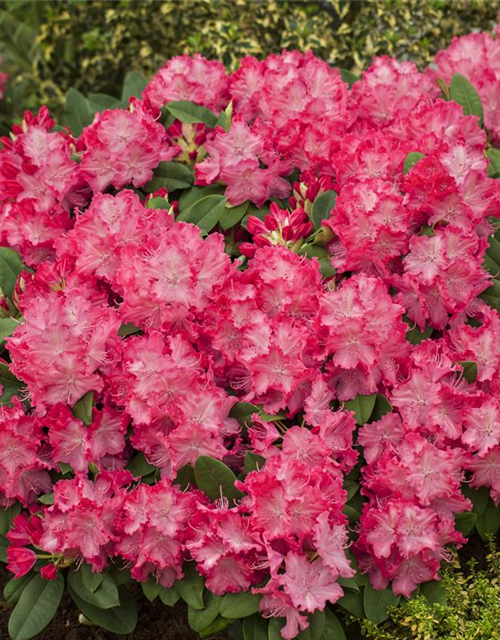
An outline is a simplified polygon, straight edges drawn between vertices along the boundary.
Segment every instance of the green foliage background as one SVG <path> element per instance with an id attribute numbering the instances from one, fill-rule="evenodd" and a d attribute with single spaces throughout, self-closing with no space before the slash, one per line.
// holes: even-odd
<path id="1" fill-rule="evenodd" d="M 336 65 L 359 72 L 368 65 L 372 56 L 386 54 L 413 60 L 420 65 L 428 63 L 439 49 L 447 45 L 453 37 L 477 29 L 492 29 L 500 4 L 497 0 L 373 0 L 357 1 L 335 0 L 215 0 L 139 1 L 123 0 L 107 2 L 93 0 L 37 1 L 8 0 L 0 2 L 0 55 L 5 69 L 11 74 L 11 84 L 8 98 L 1 107 L 3 121 L 21 114 L 25 108 L 37 108 L 41 104 L 48 104 L 55 113 L 60 113 L 66 91 L 72 86 L 85 93 L 100 92 L 117 96 L 127 70 L 136 69 L 148 77 L 172 55 L 199 52 L 208 57 L 220 59 L 230 68 L 234 68 L 241 57 L 249 53 L 261 57 L 285 48 L 312 49 L 320 56 Z"/>

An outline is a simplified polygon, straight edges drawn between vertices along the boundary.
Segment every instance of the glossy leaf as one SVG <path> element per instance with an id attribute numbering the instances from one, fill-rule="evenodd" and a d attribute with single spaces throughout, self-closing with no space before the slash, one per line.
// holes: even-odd
<path id="1" fill-rule="evenodd" d="M 361 80 L 361 78 L 347 69 L 343 68 L 339 68 L 342 80 L 348 84 L 350 89 L 351 87 L 352 89 L 353 84 Z"/>
<path id="2" fill-rule="evenodd" d="M 147 85 L 147 81 L 142 74 L 137 71 L 129 71 L 125 77 L 121 97 L 122 104 L 125 109 L 128 105 L 130 97 L 141 97 L 142 93 Z"/>
<path id="3" fill-rule="evenodd" d="M 268 640 L 268 622 L 258 614 L 255 614 L 244 619 L 242 627 L 244 640 Z"/>
<path id="4" fill-rule="evenodd" d="M 249 202 L 248 201 L 234 207 L 229 207 L 226 205 L 220 217 L 219 222 L 220 225 L 223 230 L 226 230 L 231 228 L 238 224 L 244 217 L 247 211 L 249 206 Z"/>
<path id="5" fill-rule="evenodd" d="M 419 152 L 410 152 L 406 157 L 404 161 L 403 168 L 403 174 L 405 175 L 426 155 Z"/>
<path id="6" fill-rule="evenodd" d="M 141 582 L 141 587 L 144 594 L 149 601 L 152 602 L 156 599 L 160 592 L 163 588 L 162 585 L 157 582 L 154 578 L 150 578 L 147 582 Z"/>
<path id="7" fill-rule="evenodd" d="M 463 110 L 464 115 L 476 115 L 479 119 L 479 126 L 483 125 L 484 112 L 480 98 L 476 90 L 470 82 L 465 77 L 460 74 L 454 74 L 451 80 L 450 87 L 450 95 L 451 99 L 461 105 Z"/>
<path id="8" fill-rule="evenodd" d="M 246 451 L 244 458 L 244 469 L 247 474 L 253 471 L 261 470 L 267 460 L 264 457 L 249 451 Z"/>
<path id="9" fill-rule="evenodd" d="M 334 190 L 328 190 L 317 197 L 313 202 L 311 214 L 311 218 L 315 231 L 322 227 L 322 221 L 329 218 L 332 211 L 336 204 L 337 194 Z"/>
<path id="10" fill-rule="evenodd" d="M 68 572 L 68 584 L 77 595 L 80 598 L 92 605 L 101 609 L 108 609 L 116 607 L 120 604 L 119 593 L 117 588 L 113 580 L 109 574 L 103 574 L 103 578 L 100 585 L 93 592 L 86 587 L 83 579 L 82 570 Z"/>
<path id="11" fill-rule="evenodd" d="M 0 342 L 1 342 L 14 333 L 14 332 L 22 323 L 19 321 L 9 317 L 7 318 L 0 318 Z"/>
<path id="12" fill-rule="evenodd" d="M 45 580 L 37 573 L 24 589 L 10 617 L 8 626 L 9 634 L 12 640 L 28 640 L 41 632 L 49 623 L 55 614 L 61 600 L 64 589 L 64 578 L 60 573 L 55 580 Z"/>
<path id="13" fill-rule="evenodd" d="M 202 491 L 212 500 L 216 500 L 224 496 L 230 499 L 236 500 L 244 496 L 234 485 L 236 477 L 229 467 L 220 461 L 208 456 L 200 456 L 195 463 L 195 477 L 198 488 Z"/>
<path id="14" fill-rule="evenodd" d="M 72 598 L 79 609 L 87 618 L 97 625 L 109 631 L 118 635 L 125 635 L 133 632 L 136 626 L 138 615 L 137 606 L 134 599 L 125 586 L 119 587 L 119 593 L 120 605 L 109 609 L 102 609 L 92 605 L 80 597 L 69 584 L 69 591 Z"/>
<path id="15" fill-rule="evenodd" d="M 184 563 L 184 579 L 175 581 L 175 588 L 183 600 L 191 607 L 195 609 L 203 609 L 205 605 L 203 597 L 204 587 L 204 580 L 198 573 L 193 562 Z"/>
<path id="16" fill-rule="evenodd" d="M 181 597 L 176 588 L 172 587 L 170 588 L 162 588 L 159 594 L 160 599 L 162 603 L 168 606 L 172 607 L 179 601 Z"/>
<path id="17" fill-rule="evenodd" d="M 476 528 L 483 541 L 495 535 L 500 527 L 500 507 L 496 506 L 491 498 L 490 498 L 484 511 L 478 515 L 476 522 Z"/>
<path id="18" fill-rule="evenodd" d="M 193 630 L 197 632 L 201 632 L 212 624 L 218 616 L 222 599 L 212 593 L 208 592 L 205 599 L 205 607 L 202 609 L 196 609 L 188 606 L 188 623 Z"/>
<path id="19" fill-rule="evenodd" d="M 488 176 L 496 178 L 500 177 L 500 150 L 493 147 L 490 147 L 487 152 L 489 160 L 488 172 Z"/>
<path id="20" fill-rule="evenodd" d="M 437 581 L 429 581 L 431 582 L 424 583 L 420 585 L 420 594 L 424 595 L 430 604 L 439 604 L 445 606 L 447 603 L 446 591 L 441 582 Z"/>
<path id="21" fill-rule="evenodd" d="M 0 535 L 5 536 L 9 530 L 12 526 L 14 518 L 21 512 L 21 507 L 20 503 L 16 503 L 11 506 L 7 508 L 0 508 Z"/>
<path id="22" fill-rule="evenodd" d="M 259 595 L 248 592 L 243 592 L 239 593 L 229 593 L 224 596 L 220 604 L 220 613 L 224 618 L 237 619 L 244 618 L 250 616 L 259 611 L 259 607 L 261 596 Z"/>
<path id="23" fill-rule="evenodd" d="M 30 572 L 19 578 L 12 578 L 5 584 L 3 592 L 5 601 L 11 603 L 17 603 L 19 600 L 22 593 L 33 577 L 34 573 Z"/>
<path id="24" fill-rule="evenodd" d="M 344 402 L 343 408 L 346 410 L 354 411 L 356 423 L 360 426 L 366 424 L 370 418 L 374 409 L 377 398 L 377 394 L 370 395 L 359 395 L 352 400 Z"/>
<path id="25" fill-rule="evenodd" d="M 8 364 L 0 361 L 0 382 L 2 394 L 0 397 L 0 405 L 6 404 L 10 402 L 13 396 L 22 396 L 26 389 L 24 383 L 17 379 L 10 371 Z"/>
<path id="26" fill-rule="evenodd" d="M 324 612 L 325 614 L 325 623 L 324 630 L 322 635 L 321 640 L 346 640 L 346 636 L 342 625 L 338 617 L 334 614 L 332 610 L 326 607 Z"/>
<path id="27" fill-rule="evenodd" d="M 6 297 L 11 298 L 14 292 L 18 276 L 26 269 L 26 266 L 16 252 L 6 247 L 0 247 L 0 288 Z"/>
<path id="28" fill-rule="evenodd" d="M 86 426 L 90 426 L 92 422 L 92 411 L 93 407 L 94 391 L 89 391 L 75 404 L 72 410 L 74 416 L 78 419 L 82 421 Z"/>
<path id="29" fill-rule="evenodd" d="M 359 618 L 366 618 L 365 614 L 363 600 L 363 595 L 352 590 L 346 590 L 341 598 L 337 602 L 337 604 L 353 615 Z"/>
<path id="30" fill-rule="evenodd" d="M 378 625 L 387 619 L 389 615 L 386 609 L 390 606 L 397 606 L 400 600 L 401 596 L 396 596 L 390 588 L 379 590 L 374 589 L 369 582 L 364 589 L 364 595 L 363 599 L 364 609 L 367 618 L 373 623 Z"/>
<path id="31" fill-rule="evenodd" d="M 297 640 L 321 640 L 325 627 L 325 615 L 324 611 L 319 611 L 319 610 L 309 615 L 309 626 L 298 634 Z"/>
<path id="32" fill-rule="evenodd" d="M 83 585 L 87 590 L 93 593 L 100 587 L 104 580 L 105 574 L 101 573 L 94 573 L 90 564 L 83 562 L 80 569 Z"/>
<path id="33" fill-rule="evenodd" d="M 89 104 L 84 95 L 74 88 L 70 88 L 66 95 L 65 106 L 65 121 L 74 137 L 79 137 L 80 136 L 84 128 L 92 123 L 93 119 L 93 113 Z"/>
<path id="34" fill-rule="evenodd" d="M 196 224 L 199 228 L 208 233 L 217 225 L 225 209 L 226 203 L 226 197 L 219 195 L 209 195 L 195 202 L 192 206 L 185 210 L 177 217 L 177 221 L 181 221 Z"/>
<path id="35" fill-rule="evenodd" d="M 161 162 L 158 167 L 154 170 L 154 178 L 142 189 L 147 193 L 151 193 L 165 187 L 169 192 L 179 190 L 188 189 L 193 183 L 194 179 L 192 170 L 188 167 L 179 163 L 173 162 Z"/>
<path id="36" fill-rule="evenodd" d="M 182 122 L 191 124 L 202 123 L 211 128 L 215 127 L 217 120 L 217 115 L 207 108 L 186 100 L 182 100 L 180 101 L 170 101 L 165 106 L 168 111 L 177 119 Z"/>
<path id="37" fill-rule="evenodd" d="M 221 616 L 218 616 L 211 625 L 199 632 L 200 639 L 209 638 L 215 635 L 227 628 L 231 622 L 229 619 L 222 618 Z"/>

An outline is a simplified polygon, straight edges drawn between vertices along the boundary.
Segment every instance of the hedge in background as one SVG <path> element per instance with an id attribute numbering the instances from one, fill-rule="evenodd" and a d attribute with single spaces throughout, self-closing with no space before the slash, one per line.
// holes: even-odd
<path id="1" fill-rule="evenodd" d="M 36 107 L 43 103 L 49 104 L 53 110 L 61 107 L 67 90 L 73 86 L 86 94 L 90 92 L 114 93 L 122 84 L 126 70 L 137 69 L 148 77 L 167 59 L 177 54 L 198 52 L 208 57 L 220 59 L 230 68 L 247 53 L 262 57 L 285 48 L 313 49 L 317 55 L 342 67 L 358 71 L 369 66 L 372 55 L 387 54 L 425 64 L 456 35 L 475 29 L 491 29 L 498 10 L 498 3 L 473 0 L 438 1 L 402 0 L 351 2 L 339 0 L 308 1 L 238 0 L 180 0 L 176 2 L 80 1 L 69 2 L 0 2 L 0 52 L 13 78 L 9 99 L 3 107 L 4 123 L 15 111 L 8 112 L 10 104 L 19 115 L 24 107 Z"/>

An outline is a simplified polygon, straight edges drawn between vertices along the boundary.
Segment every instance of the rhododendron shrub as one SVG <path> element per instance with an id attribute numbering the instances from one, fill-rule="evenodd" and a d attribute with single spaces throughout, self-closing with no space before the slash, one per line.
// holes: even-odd
<path id="1" fill-rule="evenodd" d="M 475 528 L 483 538 L 499 529 L 500 483 L 500 244 L 495 235 L 500 209 L 500 168 L 494 108 L 496 39 L 474 33 L 438 55 L 435 67 L 420 73 L 414 64 L 381 57 L 350 87 L 339 71 L 309 53 L 287 52 L 260 61 L 248 56 L 232 75 L 218 62 L 184 56 L 169 61 L 137 97 L 92 115 L 83 95 L 70 101 L 78 128 L 56 127 L 45 107 L 36 115 L 27 113 L 0 149 L 0 269 L 1 305 L 0 528 L 13 581 L 6 587 L 6 599 L 16 604 L 10 623 L 11 637 L 26 640 L 39 632 L 55 612 L 66 582 L 71 596 L 85 617 L 117 634 L 132 632 L 138 615 L 127 584 L 138 581 L 146 597 L 172 606 L 181 598 L 189 605 L 189 624 L 205 638 L 231 625 L 232 638 L 341 638 L 344 612 L 383 622 L 387 606 L 414 595 L 426 583 L 438 584 L 440 567 Z M 30 617 L 29 602 L 44 598 L 45 619 Z M 471 52 L 484 57 L 487 74 L 470 66 Z"/>

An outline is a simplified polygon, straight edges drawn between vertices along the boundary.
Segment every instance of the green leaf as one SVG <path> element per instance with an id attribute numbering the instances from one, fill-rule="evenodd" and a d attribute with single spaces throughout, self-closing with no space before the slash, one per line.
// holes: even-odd
<path id="1" fill-rule="evenodd" d="M 120 326 L 120 327 L 118 331 L 118 335 L 123 338 L 128 336 L 131 335 L 137 334 L 142 332 L 142 330 L 138 327 L 132 323 L 125 323 Z"/>
<path id="2" fill-rule="evenodd" d="M 361 79 L 360 77 L 348 70 L 343 68 L 339 68 L 342 80 L 348 84 L 350 89 L 351 87 L 352 89 L 353 84 Z"/>
<path id="3" fill-rule="evenodd" d="M 224 496 L 231 500 L 236 500 L 244 496 L 234 485 L 236 477 L 229 467 L 220 461 L 208 456 L 201 456 L 196 460 L 195 467 L 195 477 L 198 488 L 202 491 L 212 500 L 216 500 Z"/>
<path id="4" fill-rule="evenodd" d="M 64 578 L 60 573 L 55 580 L 48 581 L 43 579 L 40 575 L 36 574 L 24 589 L 10 617 L 8 625 L 9 634 L 12 640 L 29 640 L 42 631 L 49 623 L 55 614 L 61 600 L 64 589 Z"/>
<path id="5" fill-rule="evenodd" d="M 180 485 L 183 490 L 186 490 L 190 486 L 196 486 L 196 482 L 195 477 L 194 470 L 193 466 L 189 464 L 184 464 L 179 470 L 176 477 L 173 482 L 176 484 Z"/>
<path id="6" fill-rule="evenodd" d="M 194 186 L 183 191 L 178 200 L 179 211 L 182 213 L 189 208 L 196 202 L 209 195 L 224 195 L 225 187 L 218 184 L 215 184 L 203 187 Z"/>
<path id="7" fill-rule="evenodd" d="M 68 475 L 66 474 L 74 473 L 72 467 L 68 463 L 60 462 L 59 464 L 60 470 L 63 475 Z"/>
<path id="8" fill-rule="evenodd" d="M 121 97 L 121 101 L 124 107 L 128 106 L 130 97 L 141 97 L 142 93 L 147 85 L 147 80 L 137 71 L 129 71 L 125 77 Z"/>
<path id="9" fill-rule="evenodd" d="M 406 157 L 404 161 L 403 168 L 403 174 L 405 175 L 426 155 L 419 152 L 410 152 Z"/>
<path id="10" fill-rule="evenodd" d="M 181 100 L 183 101 L 174 101 L 168 102 L 165 106 L 168 111 L 177 119 L 184 123 L 194 124 L 195 123 L 202 123 L 213 129 L 217 123 L 217 116 L 212 111 L 205 107 L 201 106 L 189 101 Z"/>
<path id="11" fill-rule="evenodd" d="M 349 502 L 356 494 L 359 490 L 360 488 L 360 484 L 353 480 L 347 479 L 345 480 L 344 481 L 344 487 L 347 492 L 347 500 L 345 501 Z"/>
<path id="12" fill-rule="evenodd" d="M 488 176 L 496 178 L 500 177 L 500 149 L 495 149 L 497 148 L 490 147 L 487 152 L 488 156 L 490 162 L 488 168 Z"/>
<path id="13" fill-rule="evenodd" d="M 92 423 L 92 411 L 93 407 L 94 391 L 89 391 L 75 404 L 72 410 L 74 416 L 78 419 L 82 421 L 86 426 L 90 426 Z"/>
<path id="14" fill-rule="evenodd" d="M 374 408 L 370 417 L 372 421 L 380 420 L 383 416 L 393 411 L 390 403 L 384 395 L 378 394 L 377 395 L 375 403 Z"/>
<path id="15" fill-rule="evenodd" d="M 111 109 L 119 108 L 120 102 L 117 98 L 105 94 L 97 93 L 92 93 L 87 96 L 87 101 L 91 114 L 99 113 L 106 110 Z"/>
<path id="16" fill-rule="evenodd" d="M 80 610 L 89 620 L 110 632 L 119 635 L 125 635 L 133 632 L 136 626 L 138 617 L 137 606 L 134 599 L 125 586 L 119 587 L 119 593 L 120 605 L 109 609 L 103 609 L 94 606 L 87 602 L 78 595 L 69 584 L 69 591 L 72 598 L 75 603 Z"/>
<path id="17" fill-rule="evenodd" d="M 319 611 L 319 610 L 309 615 L 309 626 L 298 634 L 297 640 L 321 640 L 324 631 L 325 625 L 325 615 L 324 611 Z"/>
<path id="18" fill-rule="evenodd" d="M 6 563 L 8 562 L 7 555 L 7 549 L 10 543 L 9 542 L 4 536 L 0 535 L 0 562 Z"/>
<path id="19" fill-rule="evenodd" d="M 2 387 L 2 394 L 0 398 L 0 405 L 8 404 L 14 395 L 18 396 L 22 396 L 25 391 L 25 387 L 24 383 L 17 379 L 10 371 L 7 363 L 0 362 L 0 384 Z"/>
<path id="20" fill-rule="evenodd" d="M 85 127 L 91 124 L 93 120 L 93 114 L 90 106 L 86 98 L 77 90 L 73 88 L 70 88 L 66 95 L 65 106 L 65 122 L 69 128 L 74 137 L 79 137 Z"/>
<path id="21" fill-rule="evenodd" d="M 40 503 L 45 505 L 50 506 L 54 504 L 54 494 L 53 492 L 41 495 L 37 498 Z"/>
<path id="22" fill-rule="evenodd" d="M 15 517 L 20 514 L 21 510 L 21 505 L 18 503 L 16 503 L 11 506 L 5 509 L 0 507 L 0 535 L 5 536 L 12 526 Z"/>
<path id="23" fill-rule="evenodd" d="M 323 193 L 313 201 L 311 215 L 311 219 L 315 230 L 320 230 L 322 221 L 329 218 L 331 212 L 335 206 L 337 195 L 336 191 L 330 190 Z"/>
<path id="24" fill-rule="evenodd" d="M 325 614 L 325 625 L 323 633 L 321 640 L 346 640 L 346 636 L 342 624 L 332 610 L 326 607 L 324 612 Z"/>
<path id="25" fill-rule="evenodd" d="M 5 296 L 12 298 L 17 280 L 18 277 L 26 267 L 17 253 L 6 247 L 0 247 L 0 287 Z"/>
<path id="26" fill-rule="evenodd" d="M 301 247 L 300 252 L 304 254 L 309 258 L 317 257 L 320 265 L 320 272 L 323 277 L 328 278 L 335 275 L 336 271 L 331 264 L 330 256 L 326 248 L 317 245 L 307 244 Z"/>
<path id="27" fill-rule="evenodd" d="M 355 579 L 356 578 L 349 578 L 339 577 L 337 580 L 338 584 L 342 586 L 343 589 L 350 589 L 356 592 L 360 593 L 359 585 L 358 584 Z"/>
<path id="28" fill-rule="evenodd" d="M 16 329 L 22 324 L 21 322 L 12 318 L 8 317 L 9 318 L 0 318 L 0 343 L 6 338 L 13 334 Z"/>
<path id="29" fill-rule="evenodd" d="M 476 115 L 479 119 L 479 126 L 483 126 L 483 119 L 484 115 L 481 101 L 477 92 L 473 86 L 465 77 L 460 74 L 454 74 L 450 84 L 450 95 L 451 99 L 461 105 L 463 110 L 464 115 Z"/>
<path id="30" fill-rule="evenodd" d="M 356 617 L 361 618 L 366 618 L 365 614 L 363 600 L 363 595 L 352 590 L 347 590 L 344 594 L 344 596 L 337 601 L 337 604 L 350 613 Z"/>
<path id="31" fill-rule="evenodd" d="M 429 327 L 426 327 L 423 332 L 419 328 L 415 323 L 412 329 L 408 330 L 404 338 L 413 345 L 419 345 L 426 339 L 430 338 L 433 332 L 433 328 Z"/>
<path id="32" fill-rule="evenodd" d="M 223 596 L 220 606 L 220 613 L 224 618 L 234 619 L 245 618 L 258 612 L 261 596 L 259 595 L 248 592 L 242 592 L 238 593 L 229 593 Z"/>
<path id="33" fill-rule="evenodd" d="M 148 200 L 146 207 L 148 209 L 159 209 L 170 210 L 171 206 L 167 199 L 161 196 L 157 196 Z"/>
<path id="34" fill-rule="evenodd" d="M 377 398 L 377 394 L 370 395 L 359 395 L 352 400 L 344 402 L 343 408 L 346 410 L 354 411 L 356 423 L 360 426 L 366 424 L 370 418 L 374 409 Z"/>
<path id="35" fill-rule="evenodd" d="M 420 585 L 420 592 L 427 599 L 430 604 L 438 604 L 446 606 L 447 602 L 446 592 L 441 582 L 437 581 L 429 581 L 431 582 L 424 583 Z"/>
<path id="36" fill-rule="evenodd" d="M 5 585 L 3 593 L 5 601 L 11 603 L 17 603 L 19 600 L 22 593 L 27 585 L 33 577 L 34 574 L 31 572 L 24 575 L 19 578 L 11 578 Z"/>
<path id="37" fill-rule="evenodd" d="M 268 625 L 267 620 L 264 620 L 259 614 L 255 614 L 244 619 L 242 627 L 244 640 L 268 640 Z"/>
<path id="38" fill-rule="evenodd" d="M 188 606 L 188 621 L 191 628 L 197 632 L 201 632 L 212 624 L 218 616 L 221 603 L 221 598 L 208 591 L 205 600 L 206 603 L 204 609 L 196 609 Z"/>
<path id="39" fill-rule="evenodd" d="M 177 218 L 178 221 L 188 222 L 195 224 L 207 233 L 213 229 L 218 224 L 219 220 L 223 213 L 226 205 L 226 197 L 219 195 L 209 195 L 197 201 L 190 207 L 182 212 Z"/>
<path id="40" fill-rule="evenodd" d="M 481 538 L 485 540 L 496 534 L 500 526 L 500 507 L 497 507 L 490 498 L 488 503 L 483 513 L 478 516 L 476 523 L 476 528 Z"/>
<path id="41" fill-rule="evenodd" d="M 103 579 L 101 583 L 94 592 L 86 588 L 81 571 L 69 571 L 68 576 L 68 584 L 77 595 L 80 598 L 95 607 L 102 609 L 110 609 L 118 606 L 120 602 L 118 590 L 113 580 L 109 574 L 103 574 Z"/>
<path id="42" fill-rule="evenodd" d="M 472 511 L 478 515 L 478 516 L 483 514 L 487 507 L 490 499 L 490 493 L 488 487 L 482 487 L 477 490 L 470 487 L 467 483 L 463 483 L 461 487 L 464 494 L 471 500 L 472 504 Z"/>
<path id="43" fill-rule="evenodd" d="M 283 640 L 281 633 L 282 627 L 286 624 L 286 620 L 283 618 L 279 618 L 273 617 L 269 619 L 268 632 L 268 640 Z"/>
<path id="44" fill-rule="evenodd" d="M 141 582 L 141 587 L 144 594 L 149 601 L 152 602 L 154 601 L 163 589 L 162 585 L 157 582 L 154 578 L 150 578 L 147 582 Z"/>
<path id="45" fill-rule="evenodd" d="M 184 563 L 184 579 L 175 581 L 175 588 L 183 600 L 191 607 L 195 609 L 202 609 L 205 607 L 203 598 L 204 586 L 204 580 L 198 573 L 193 562 Z"/>
<path id="46" fill-rule="evenodd" d="M 98 588 L 100 587 L 104 580 L 105 574 L 101 573 L 93 573 L 91 565 L 84 562 L 80 568 L 83 585 L 86 589 L 92 593 L 95 593 Z"/>
<path id="47" fill-rule="evenodd" d="M 161 162 L 154 171 L 154 178 L 142 189 L 147 193 L 151 193 L 165 187 L 169 193 L 176 190 L 188 189 L 193 183 L 194 179 L 192 170 L 186 166 L 176 162 Z"/>
<path id="48" fill-rule="evenodd" d="M 476 381 L 478 372 L 477 367 L 477 363 L 473 361 L 460 361 L 459 363 L 463 369 L 463 376 L 468 382 L 472 384 Z"/>
<path id="49" fill-rule="evenodd" d="M 231 621 L 218 616 L 213 623 L 206 628 L 199 632 L 200 639 L 209 638 L 223 630 L 229 625 Z"/>
<path id="50" fill-rule="evenodd" d="M 369 582 L 364 589 L 364 596 L 363 600 L 366 617 L 372 622 L 377 625 L 386 620 L 389 615 L 386 609 L 390 606 L 397 606 L 400 600 L 401 596 L 397 596 L 393 593 L 392 589 L 388 588 L 381 590 L 375 590 Z"/>
<path id="51" fill-rule="evenodd" d="M 244 458 L 244 469 L 246 474 L 247 474 L 253 471 L 257 471 L 261 469 L 264 465 L 266 461 L 264 457 L 249 451 L 246 451 Z"/>
<path id="52" fill-rule="evenodd" d="M 464 512 L 466 513 L 455 514 L 455 528 L 459 531 L 465 536 L 467 536 L 471 533 L 475 526 L 478 517 L 476 513 L 472 512 Z"/>
<path id="53" fill-rule="evenodd" d="M 249 205 L 248 201 L 234 207 L 228 207 L 227 204 L 220 217 L 219 223 L 223 230 L 226 230 L 233 227 L 241 221 L 247 212 Z"/>
<path id="54" fill-rule="evenodd" d="M 478 296 L 485 301 L 489 306 L 498 311 L 500 311 L 500 281 L 494 279 L 491 281 L 492 285 L 482 293 Z"/>
<path id="55" fill-rule="evenodd" d="M 154 466 L 147 462 L 146 458 L 142 452 L 140 452 L 127 464 L 126 469 L 130 471 L 135 477 L 142 477 L 147 476 L 156 471 L 157 467 Z"/>
<path id="56" fill-rule="evenodd" d="M 159 594 L 160 599 L 162 603 L 168 606 L 172 607 L 178 602 L 181 597 L 176 588 L 172 587 L 170 588 L 162 588 Z"/>

